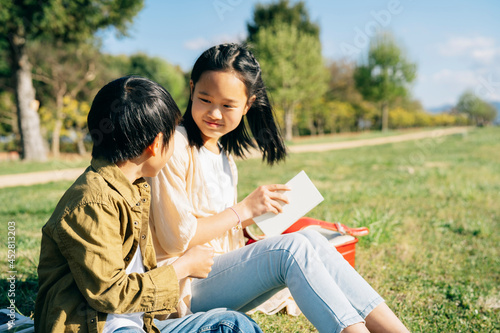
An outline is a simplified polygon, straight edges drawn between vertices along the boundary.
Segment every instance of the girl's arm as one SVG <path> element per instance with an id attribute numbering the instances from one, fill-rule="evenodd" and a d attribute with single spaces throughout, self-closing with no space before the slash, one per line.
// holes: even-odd
<path id="1" fill-rule="evenodd" d="M 282 212 L 282 205 L 280 202 L 287 204 L 288 202 L 286 195 L 280 192 L 290 190 L 288 186 L 279 184 L 268 185 L 260 186 L 243 200 L 232 207 L 235 210 L 227 209 L 217 214 L 207 217 L 197 219 L 197 227 L 194 235 L 189 244 L 188 248 L 206 243 L 219 236 L 238 224 L 240 218 L 242 222 L 242 227 L 246 227 L 254 223 L 253 218 L 269 212 L 277 214 Z"/>

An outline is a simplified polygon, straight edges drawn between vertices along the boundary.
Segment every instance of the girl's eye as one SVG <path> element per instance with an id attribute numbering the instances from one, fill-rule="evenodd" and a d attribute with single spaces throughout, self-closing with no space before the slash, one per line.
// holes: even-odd
<path id="1" fill-rule="evenodd" d="M 199 99 L 204 103 L 210 103 L 210 101 L 206 99 L 200 98 Z"/>
<path id="2" fill-rule="evenodd" d="M 231 109 L 235 107 L 231 105 L 230 105 L 224 105 L 225 108 L 230 108 Z"/>

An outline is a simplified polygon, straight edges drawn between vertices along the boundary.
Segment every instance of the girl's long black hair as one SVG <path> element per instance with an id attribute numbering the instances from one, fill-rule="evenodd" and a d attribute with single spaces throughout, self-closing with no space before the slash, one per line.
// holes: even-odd
<path id="1" fill-rule="evenodd" d="M 191 80 L 195 86 L 202 74 L 207 71 L 233 71 L 245 85 L 248 97 L 257 96 L 246 115 L 247 123 L 253 137 L 249 134 L 244 118 L 236 129 L 226 134 L 220 139 L 220 143 L 227 152 L 243 158 L 250 147 L 259 148 L 265 161 L 270 164 L 284 160 L 286 156 L 286 148 L 279 129 L 276 123 L 273 110 L 269 100 L 265 86 L 261 77 L 261 70 L 259 64 L 251 52 L 242 44 L 229 43 L 215 46 L 205 51 L 196 61 L 191 74 Z M 192 114 L 192 96 L 190 96 L 187 108 L 182 120 L 182 124 L 186 129 L 190 145 L 199 148 L 203 146 L 203 142 L 200 130 L 193 119 Z"/>

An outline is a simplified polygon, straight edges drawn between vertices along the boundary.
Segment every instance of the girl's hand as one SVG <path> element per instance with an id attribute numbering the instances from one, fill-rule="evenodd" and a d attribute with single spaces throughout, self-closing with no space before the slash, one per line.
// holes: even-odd
<path id="1" fill-rule="evenodd" d="M 210 272 L 212 266 L 214 262 L 214 251 L 211 247 L 204 245 L 198 245 L 193 247 L 188 250 L 172 264 L 179 280 L 186 277 L 201 278 L 206 278 Z"/>
<path id="2" fill-rule="evenodd" d="M 291 190 L 288 186 L 280 184 L 275 184 L 269 185 L 260 186 L 234 207 L 238 212 L 243 221 L 248 220 L 266 213 L 271 212 L 275 214 L 281 213 L 283 211 L 282 204 L 288 204 L 289 202 L 287 197 L 283 192 Z"/>

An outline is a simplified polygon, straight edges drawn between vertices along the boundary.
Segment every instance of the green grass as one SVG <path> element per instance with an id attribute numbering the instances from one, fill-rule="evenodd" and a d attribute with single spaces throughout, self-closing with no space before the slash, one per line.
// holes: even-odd
<path id="1" fill-rule="evenodd" d="M 63 154 L 64 156 L 58 159 L 51 159 L 46 162 L 31 162 L 18 160 L 10 161 L 0 161 L 0 175 L 16 174 L 41 171 L 45 171 L 66 169 L 75 168 L 83 168 L 89 165 L 90 155 L 80 156 L 76 154 Z M 424 128 L 420 129 L 392 130 L 386 132 L 374 131 L 370 131 L 355 133 L 346 133 L 332 134 L 320 136 L 295 137 L 291 142 L 287 142 L 287 145 L 297 145 L 312 144 L 358 140 L 391 136 L 404 134 L 412 132 L 434 130 L 437 128 Z"/>
<path id="2" fill-rule="evenodd" d="M 286 145 L 292 146 L 299 145 L 318 144 L 336 142 L 349 141 L 369 139 L 385 137 L 389 137 L 399 135 L 425 131 L 430 131 L 440 129 L 436 127 L 432 128 L 418 128 L 404 129 L 390 130 L 385 132 L 377 131 L 369 131 L 346 133 L 339 133 L 322 135 L 312 136 L 294 137 L 292 141 L 288 141 Z"/>
<path id="3" fill-rule="evenodd" d="M 329 221 L 340 221 L 351 226 L 370 226 L 370 235 L 360 238 L 357 248 L 356 268 L 386 300 L 388 304 L 409 328 L 413 332 L 500 332 L 500 235 L 500 127 L 473 130 L 467 135 L 457 135 L 411 142 L 328 152 L 291 155 L 285 164 L 272 167 L 265 166 L 258 160 L 239 161 L 239 195 L 242 199 L 257 186 L 268 183 L 286 182 L 301 170 L 305 170 L 324 196 L 326 200 L 307 215 Z M 58 199 L 71 182 L 63 182 L 27 187 L 0 189 L 0 198 L 5 203 L 0 208 L 6 229 L 8 221 L 16 221 L 18 286 L 16 301 L 20 311 L 28 315 L 34 310 L 33 298 L 36 292 L 36 267 L 40 242 L 40 228 L 48 218 Z M 293 317 L 281 314 L 270 316 L 257 314 L 252 315 L 266 332 L 307 332 L 315 330 L 303 316 Z M 0 308 L 8 305 L 5 290 L 7 284 L 6 277 L 2 274 Z M 6 254 L 0 260 L 1 267 L 6 267 Z M 2 253 L 8 253 L 4 244 Z"/>
<path id="4" fill-rule="evenodd" d="M 75 168 L 84 168 L 88 166 L 91 158 L 90 155 L 86 156 L 81 156 L 74 154 L 70 154 L 68 158 L 53 159 L 46 162 L 31 162 L 19 160 L 9 161 L 0 161 L 0 175 L 19 174 L 24 173 L 44 171 L 48 171 L 68 169 Z"/>

